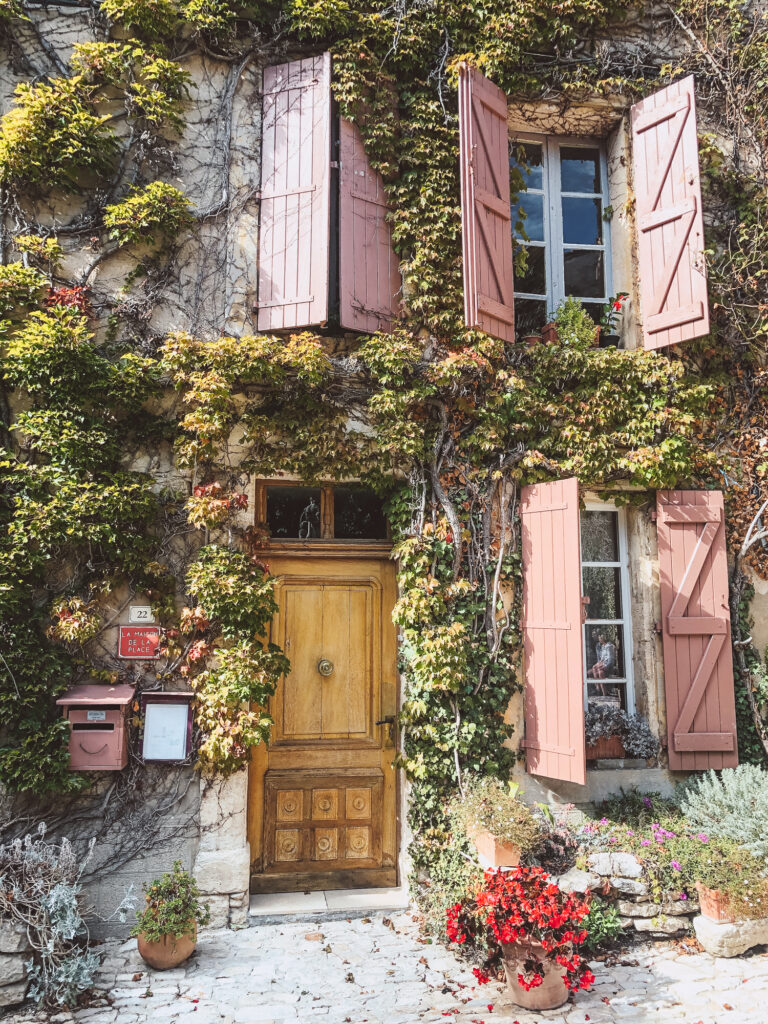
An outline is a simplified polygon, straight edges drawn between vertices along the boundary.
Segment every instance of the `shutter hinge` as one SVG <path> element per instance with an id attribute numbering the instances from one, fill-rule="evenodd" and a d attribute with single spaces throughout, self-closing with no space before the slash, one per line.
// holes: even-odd
<path id="1" fill-rule="evenodd" d="M 651 508 L 649 511 L 649 518 L 651 522 L 656 522 L 658 517 L 656 508 Z"/>
<path id="2" fill-rule="evenodd" d="M 339 169 L 340 165 L 339 161 L 335 160 L 331 160 L 330 165 L 331 169 Z"/>
<path id="3" fill-rule="evenodd" d="M 660 636 L 663 632 L 663 628 L 661 620 L 656 620 L 654 623 L 653 629 L 656 634 Z"/>

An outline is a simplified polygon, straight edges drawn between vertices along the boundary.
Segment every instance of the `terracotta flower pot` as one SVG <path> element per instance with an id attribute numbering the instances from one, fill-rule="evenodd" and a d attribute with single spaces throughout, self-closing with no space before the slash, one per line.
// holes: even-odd
<path id="1" fill-rule="evenodd" d="M 737 919 L 729 910 L 729 902 L 727 896 L 720 890 L 709 888 L 697 880 L 695 884 L 699 896 L 700 910 L 702 915 L 712 920 L 720 922 L 733 922 Z"/>
<path id="2" fill-rule="evenodd" d="M 539 943 L 514 943 L 501 946 L 508 992 L 511 999 L 517 1006 L 536 1011 L 553 1009 L 564 1005 L 568 998 L 569 990 L 563 980 L 564 968 L 558 964 L 546 961 L 541 972 L 543 980 L 540 985 L 527 990 L 518 982 L 518 974 L 523 973 L 524 961 L 533 955 L 540 956 L 545 952 Z"/>
<path id="3" fill-rule="evenodd" d="M 608 758 L 624 758 L 626 754 L 622 738 L 618 736 L 600 737 L 594 744 L 587 746 L 586 751 L 586 758 L 590 760 Z"/>
<path id="4" fill-rule="evenodd" d="M 157 970 L 164 970 L 173 968 L 187 960 L 192 954 L 196 948 L 197 928 L 196 923 L 189 934 L 177 938 L 166 934 L 161 941 L 151 941 L 146 939 L 143 933 L 139 933 L 137 939 L 138 951 L 149 966 Z"/>
<path id="5" fill-rule="evenodd" d="M 522 339 L 523 343 L 529 346 L 531 346 L 539 343 L 543 340 L 541 334 L 532 333 L 523 336 Z"/>
<path id="6" fill-rule="evenodd" d="M 514 844 L 505 844 L 498 841 L 489 831 L 482 829 L 470 829 L 469 834 L 479 855 L 488 860 L 493 868 L 506 867 L 514 867 L 519 865 L 521 852 L 519 847 Z"/>
<path id="7" fill-rule="evenodd" d="M 551 322 L 542 327 L 542 341 L 546 344 L 556 344 L 559 340 L 559 335 L 556 323 Z"/>

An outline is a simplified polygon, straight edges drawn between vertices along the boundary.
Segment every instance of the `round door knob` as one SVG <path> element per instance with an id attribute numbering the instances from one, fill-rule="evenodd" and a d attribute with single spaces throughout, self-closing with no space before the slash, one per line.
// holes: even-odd
<path id="1" fill-rule="evenodd" d="M 318 663 L 317 667 L 318 671 L 322 676 L 327 677 L 331 675 L 334 669 L 333 663 L 330 660 L 323 658 Z"/>

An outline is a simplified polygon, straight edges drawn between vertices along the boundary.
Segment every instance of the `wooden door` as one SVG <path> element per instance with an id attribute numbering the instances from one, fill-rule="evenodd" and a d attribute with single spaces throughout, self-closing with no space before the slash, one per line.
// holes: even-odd
<path id="1" fill-rule="evenodd" d="M 380 720 L 397 712 L 395 631 L 390 618 L 395 597 L 394 566 L 385 559 L 270 558 L 271 572 L 279 578 L 276 596 L 279 608 L 273 623 L 273 636 L 291 661 L 291 672 L 282 679 L 270 706 L 274 721 L 270 746 L 256 748 L 250 774 L 249 801 L 249 838 L 253 863 L 251 890 L 261 892 L 396 885 L 397 881 L 397 841 L 394 727 Z"/>

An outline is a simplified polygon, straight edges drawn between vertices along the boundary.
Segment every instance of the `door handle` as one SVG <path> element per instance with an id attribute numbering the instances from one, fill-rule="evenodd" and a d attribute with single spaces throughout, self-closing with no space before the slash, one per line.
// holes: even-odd
<path id="1" fill-rule="evenodd" d="M 385 745 L 389 747 L 395 747 L 395 727 L 396 719 L 395 715 L 388 715 L 375 722 L 376 726 L 387 725 L 388 741 Z"/>

